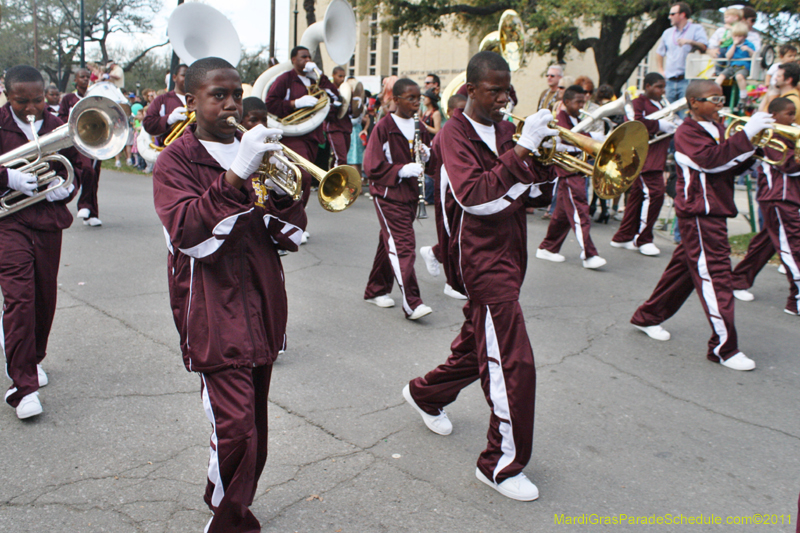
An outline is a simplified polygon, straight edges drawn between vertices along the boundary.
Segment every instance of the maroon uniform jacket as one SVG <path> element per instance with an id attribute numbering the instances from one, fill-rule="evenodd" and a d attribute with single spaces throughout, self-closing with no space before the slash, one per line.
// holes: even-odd
<path id="1" fill-rule="evenodd" d="M 306 224 L 306 216 L 301 202 L 270 194 L 263 208 L 254 205 L 255 195 L 249 180 L 240 191 L 223 180 L 225 172 L 193 134 L 197 126 L 193 125 L 159 155 L 153 175 L 155 209 L 164 227 L 169 252 L 168 269 L 170 299 L 174 320 L 180 335 L 182 353 L 187 370 L 208 373 L 226 368 L 251 367 L 272 363 L 285 342 L 287 305 L 282 266 L 277 252 L 278 248 L 296 251 Z"/>
<path id="2" fill-rule="evenodd" d="M 513 151 L 515 126 L 506 120 L 495 124 L 496 144 L 499 156 L 492 152 L 477 133 L 463 113 L 455 113 L 437 135 L 434 158 L 439 168 L 440 186 L 445 195 L 444 221 L 449 234 L 448 249 L 448 279 L 458 284 L 454 288 L 468 295 L 470 300 L 479 304 L 491 304 L 517 300 L 527 267 L 527 224 L 525 208 L 540 195 L 539 184 L 550 183 L 557 178 L 552 168 L 533 163 L 530 167 Z"/>
<path id="3" fill-rule="evenodd" d="M 277 77 L 270 88 L 265 102 L 268 112 L 280 118 L 284 118 L 296 110 L 292 108 L 290 102 L 308 94 L 308 89 L 293 68 Z M 331 105 L 328 117 L 335 116 L 338 111 L 338 107 L 332 104 L 340 98 L 338 90 L 335 86 L 324 74 L 319 82 L 319 86 L 327 92 L 331 101 Z M 319 144 L 323 144 L 323 124 L 307 135 L 315 142 Z"/>
<path id="4" fill-rule="evenodd" d="M 390 113 L 379 121 L 370 135 L 364 155 L 363 164 L 364 172 L 370 181 L 370 193 L 394 202 L 403 203 L 417 203 L 420 192 L 418 179 L 412 178 L 398 178 L 398 172 L 405 165 L 416 161 L 412 153 L 413 147 L 397 125 Z M 420 126 L 420 136 L 422 143 L 429 147 L 431 143 L 430 136 L 424 126 Z"/>
<path id="5" fill-rule="evenodd" d="M 171 129 L 173 125 L 168 125 L 167 121 L 170 115 L 176 108 L 185 107 L 185 105 L 173 90 L 158 96 L 148 106 L 142 124 L 146 132 L 153 136 L 161 136 L 165 134 Z"/>
<path id="6" fill-rule="evenodd" d="M 696 216 L 735 217 L 738 212 L 734 203 L 734 179 L 752 164 L 751 158 L 755 149 L 743 130 L 724 141 L 724 128 L 717 123 L 699 123 L 688 115 L 675 132 L 675 157 L 678 177 L 676 187 L 675 207 L 678 216 L 686 218 Z M 715 131 L 718 141 L 703 125 Z"/>
<path id="7" fill-rule="evenodd" d="M 68 121 L 69 115 L 72 108 L 80 101 L 81 97 L 75 92 L 71 92 L 63 95 L 60 101 L 60 105 L 58 114 L 58 118 L 62 120 L 65 124 Z"/>
<path id="8" fill-rule="evenodd" d="M 757 198 L 758 202 L 767 201 L 783 201 L 800 206 L 800 163 L 796 162 L 793 156 L 794 142 L 781 138 L 781 142 L 786 143 L 789 156 L 783 165 L 776 167 L 760 161 L 758 165 L 758 187 Z M 782 154 L 768 146 L 764 151 L 767 157 L 772 160 L 777 160 L 781 158 Z"/>
<path id="9" fill-rule="evenodd" d="M 634 112 L 634 119 L 644 124 L 651 138 L 660 133 L 658 120 L 649 120 L 644 117 L 660 110 L 660 108 L 651 100 L 643 94 L 632 101 Z M 668 149 L 671 141 L 670 137 L 666 137 L 660 141 L 649 145 L 648 154 L 642 172 L 659 171 L 663 172 L 665 168 Z"/>
<path id="10" fill-rule="evenodd" d="M 571 129 L 578 124 L 578 120 L 567 113 L 566 109 L 561 109 L 556 116 L 556 123 L 557 125 L 567 129 Z M 566 170 L 554 164 L 556 173 L 559 178 L 565 178 L 584 177 L 584 175 L 580 173 L 572 172 Z M 567 150 L 569 154 L 578 157 L 582 153 L 580 149 L 571 145 L 567 145 Z M 581 135 L 591 137 L 590 133 L 582 132 Z"/>
<path id="11" fill-rule="evenodd" d="M 80 185 L 80 176 L 83 170 L 79 153 L 71 147 L 58 152 L 70 160 L 74 169 L 75 177 L 73 183 L 75 190 L 66 200 L 55 202 L 50 202 L 45 199 L 29 206 L 17 212 L 0 219 L 0 224 L 4 221 L 14 221 L 32 229 L 44 231 L 56 231 L 65 229 L 72 224 L 73 218 L 66 205 L 74 196 Z M 6 104 L 0 110 L 0 155 L 30 142 L 13 119 L 10 104 Z M 38 133 L 42 136 L 52 131 L 63 124 L 59 118 L 48 112 L 43 112 L 43 123 Z M 8 185 L 8 173 L 5 167 L 0 166 L 0 197 L 15 192 Z M 61 164 L 55 163 L 52 168 L 60 175 L 66 177 L 66 171 Z"/>
<path id="12" fill-rule="evenodd" d="M 341 118 L 336 117 L 341 107 L 339 106 L 332 106 L 331 112 L 329 114 L 324 123 L 324 130 L 327 132 L 341 132 L 347 134 L 351 134 L 353 129 L 352 122 L 349 111 Z"/>

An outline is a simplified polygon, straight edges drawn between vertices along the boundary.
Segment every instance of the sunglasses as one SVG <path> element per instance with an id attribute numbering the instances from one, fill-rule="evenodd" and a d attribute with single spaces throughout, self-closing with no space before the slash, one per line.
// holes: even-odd
<path id="1" fill-rule="evenodd" d="M 710 96 L 708 97 L 697 98 L 696 101 L 699 102 L 708 102 L 712 103 L 716 105 L 721 105 L 725 103 L 725 97 L 723 96 Z"/>
<path id="2" fill-rule="evenodd" d="M 559 75 L 551 74 L 547 74 L 546 77 L 556 77 Z"/>

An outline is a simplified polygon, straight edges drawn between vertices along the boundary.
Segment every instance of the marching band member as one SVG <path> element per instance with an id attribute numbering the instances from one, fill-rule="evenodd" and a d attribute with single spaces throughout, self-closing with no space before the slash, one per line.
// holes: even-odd
<path id="1" fill-rule="evenodd" d="M 258 124 L 260 124 L 266 127 L 268 122 L 266 106 L 260 98 L 253 96 L 242 99 L 243 113 L 241 123 L 246 129 L 250 130 Z"/>
<path id="2" fill-rule="evenodd" d="M 340 104 L 338 91 L 335 85 L 323 74 L 319 80 L 315 79 L 316 64 L 312 62 L 309 50 L 301 45 L 292 49 L 290 56 L 293 68 L 277 77 L 269 89 L 266 102 L 268 112 L 282 119 L 299 109 L 313 107 L 317 104 L 318 98 L 308 94 L 308 88 L 313 82 L 326 91 L 332 104 L 329 113 L 336 113 L 338 108 L 336 104 Z M 284 136 L 280 142 L 312 163 L 316 160 L 319 147 L 323 142 L 323 123 L 309 133 L 299 136 Z M 302 169 L 302 204 L 306 206 L 311 193 L 312 176 Z M 310 235 L 306 230 L 303 235 L 303 244 L 307 241 Z"/>
<path id="3" fill-rule="evenodd" d="M 6 401 L 15 411 L 20 420 L 43 413 L 38 390 L 48 384 L 48 378 L 41 365 L 46 355 L 48 339 L 56 309 L 57 283 L 63 230 L 71 225 L 73 219 L 66 205 L 71 200 L 78 185 L 74 183 L 67 188 L 61 187 L 46 193 L 46 199 L 0 218 L 0 286 L 3 296 L 3 311 L 0 315 L 6 361 L 6 371 L 13 383 L 4 396 Z M 35 139 L 27 116 L 35 116 L 34 126 L 41 137 L 64 123 L 50 112 L 45 112 L 46 105 L 43 76 L 31 66 L 21 65 L 9 69 L 5 75 L 7 104 L 0 109 L 0 153 L 6 153 Z M 37 190 L 37 175 L 0 166 L 0 197 L 16 191 L 32 196 Z M 77 181 L 81 171 L 81 163 L 74 148 L 59 151 L 72 162 Z M 52 166 L 62 177 L 66 177 L 66 170 L 58 162 Z"/>
<path id="4" fill-rule="evenodd" d="M 166 136 L 174 125 L 187 119 L 185 80 L 187 65 L 179 64 L 173 75 L 175 86 L 174 90 L 158 96 L 148 106 L 142 123 L 143 129 L 154 138 Z"/>
<path id="5" fill-rule="evenodd" d="M 45 94 L 45 98 L 47 102 L 47 107 L 54 115 L 58 116 L 59 110 L 59 105 L 61 97 L 61 94 L 57 86 L 51 83 L 47 88 Z"/>
<path id="6" fill-rule="evenodd" d="M 786 274 L 790 284 L 790 294 L 784 312 L 797 316 L 799 311 L 798 304 L 800 297 L 800 210 L 800 164 L 793 157 L 794 143 L 787 139 L 780 139 L 787 147 L 788 157 L 784 163 L 778 166 L 760 162 L 758 166 L 758 187 L 757 200 L 764 217 L 764 228 L 752 239 L 746 255 L 733 271 L 733 296 L 742 301 L 752 301 L 755 297 L 747 290 L 751 287 L 756 276 L 778 250 L 782 263 L 786 266 Z M 796 112 L 796 105 L 787 98 L 775 98 L 769 105 L 768 110 L 772 115 L 776 123 L 789 126 L 793 123 Z M 774 161 L 779 160 L 783 154 L 768 146 L 764 149 L 766 157 Z"/>
<path id="7" fill-rule="evenodd" d="M 101 226 L 102 222 L 99 218 L 98 189 L 102 161 L 91 159 L 81 154 L 76 154 L 81 160 L 81 165 L 83 169 L 80 182 L 81 188 L 77 204 L 78 209 L 77 214 L 78 218 L 82 218 L 84 225 L 95 227 Z M 89 86 L 91 72 L 85 68 L 80 68 L 75 71 L 75 91 L 64 95 L 60 101 L 58 116 L 64 123 L 68 122 L 71 109 L 85 96 Z"/>
<path id="8" fill-rule="evenodd" d="M 671 140 L 668 136 L 657 142 L 650 145 L 642 172 L 629 188 L 623 219 L 611 242 L 612 247 L 636 250 L 647 256 L 657 256 L 661 252 L 653 242 L 653 228 L 659 216 L 666 190 L 664 175 L 667 153 Z M 665 91 L 666 82 L 663 76 L 655 71 L 646 75 L 644 81 L 644 93 L 633 101 L 634 119 L 643 123 L 652 137 L 661 133 L 673 134 L 677 126 L 669 120 L 650 120 L 645 117 L 661 109 L 661 101 Z"/>
<path id="9" fill-rule="evenodd" d="M 332 167 L 347 164 L 347 155 L 349 151 L 352 131 L 353 127 L 351 117 L 349 111 L 340 119 L 337 114 L 339 107 L 337 107 L 329 114 L 324 123 L 324 127 L 330 146 L 333 157 L 333 162 Z M 340 66 L 336 66 L 333 70 L 332 75 L 333 82 L 337 89 L 345 82 L 346 73 L 344 68 Z"/>
<path id="10" fill-rule="evenodd" d="M 696 290 L 712 329 L 712 335 L 708 344 L 707 359 L 735 370 L 753 370 L 756 363 L 739 350 L 734 320 L 730 250 L 726 219 L 738 215 L 734 200 L 734 179 L 751 164 L 755 150 L 751 142 L 753 137 L 774 121 L 768 113 L 755 113 L 743 129 L 726 140 L 718 113 L 724 102 L 721 88 L 711 80 L 695 80 L 690 83 L 685 93 L 691 113 L 677 129 L 674 137 L 678 175 L 675 205 L 680 233 L 682 238 L 652 295 L 633 315 L 631 323 L 655 340 L 668 341 L 671 335 L 660 325 L 675 314 L 692 292 Z"/>
<path id="11" fill-rule="evenodd" d="M 571 228 L 575 233 L 577 241 L 581 249 L 581 256 L 583 267 L 589 269 L 596 269 L 606 265 L 606 260 L 600 257 L 590 237 L 591 218 L 587 202 L 586 179 L 584 174 L 570 171 L 557 167 L 556 172 L 559 176 L 556 206 L 549 224 L 546 236 L 537 250 L 536 257 L 554 262 L 563 262 L 566 258 L 558 253 Z M 563 109 L 558 113 L 556 121 L 559 126 L 570 129 L 578 124 L 581 110 L 584 104 L 585 91 L 580 85 L 572 85 L 565 90 L 562 101 Z M 604 138 L 602 133 L 582 133 L 599 139 Z M 576 146 L 569 149 L 579 153 L 580 151 Z"/>
<path id="12" fill-rule="evenodd" d="M 197 60 L 185 71 L 187 108 L 196 112 L 197 123 L 189 126 L 187 132 L 162 151 L 155 164 L 153 176 L 155 208 L 167 235 L 170 298 L 186 370 L 199 373 L 204 410 L 213 428 L 205 501 L 214 514 L 205 529 L 207 533 L 231 533 L 260 531 L 260 523 L 249 509 L 267 458 L 267 407 L 272 365 L 285 341 L 287 302 L 278 247 L 296 251 L 307 219 L 302 205 L 279 191 L 256 195 L 249 179 L 261 163 L 264 152 L 281 150 L 280 144 L 264 143 L 267 138 L 281 132 L 258 125 L 243 135 L 225 121 L 230 117 L 241 118 L 242 85 L 237 71 L 225 60 L 213 57 Z"/>
<path id="13" fill-rule="evenodd" d="M 505 60 L 494 52 L 480 52 L 471 58 L 467 70 L 468 102 L 463 113 L 455 113 L 438 134 L 433 158 L 440 167 L 446 219 L 451 230 L 447 242 L 453 286 L 469 297 L 464 309 L 465 321 L 459 334 L 453 342 L 447 361 L 424 376 L 416 378 L 403 388 L 403 397 L 420 415 L 428 428 L 439 435 L 449 435 L 453 427 L 443 408 L 455 400 L 462 389 L 478 379 L 491 409 L 487 446 L 478 459 L 476 477 L 508 498 L 525 501 L 538 499 L 538 488 L 522 473 L 532 454 L 536 374 L 533 353 L 518 298 L 527 265 L 527 235 L 526 206 L 550 201 L 546 189 L 556 177 L 551 168 L 540 164 L 531 156 L 544 138 L 558 133 L 545 127 L 553 118 L 549 110 L 543 110 L 527 118 L 518 144 L 513 143 L 514 125 L 505 120 L 501 110 L 508 104 L 511 74 Z"/>
<path id="14" fill-rule="evenodd" d="M 380 226 L 379 243 L 364 296 L 365 301 L 381 307 L 393 307 L 396 302 L 389 296 L 395 279 L 401 291 L 403 310 L 407 319 L 416 320 L 431 313 L 432 309 L 422 302 L 414 268 L 415 258 L 415 235 L 413 223 L 416 218 L 420 192 L 419 179 L 424 170 L 424 166 L 416 162 L 414 153 L 415 125 L 413 115 L 418 112 L 420 105 L 420 88 L 415 82 L 407 78 L 396 80 L 393 89 L 393 100 L 396 110 L 379 121 L 369 138 L 364 157 L 363 168 L 368 180 Z M 424 128 L 420 128 L 421 150 L 421 161 L 428 162 L 430 155 L 430 136 Z"/>

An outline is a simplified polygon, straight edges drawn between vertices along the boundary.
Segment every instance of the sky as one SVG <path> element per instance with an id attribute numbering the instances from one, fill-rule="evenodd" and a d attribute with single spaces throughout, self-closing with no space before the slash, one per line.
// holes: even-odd
<path id="1" fill-rule="evenodd" d="M 270 0 L 203 0 L 204 3 L 220 11 L 231 20 L 245 49 L 252 51 L 269 45 L 270 13 Z M 113 48 L 122 47 L 127 50 L 135 48 L 142 48 L 165 41 L 167 24 L 170 15 L 177 5 L 177 0 L 162 0 L 162 8 L 153 21 L 153 28 L 149 33 L 125 34 L 116 34 L 108 40 Z M 280 61 L 288 59 L 289 51 L 288 45 L 290 17 L 293 17 L 294 0 L 276 0 L 276 40 L 277 56 Z M 305 16 L 300 1 L 298 16 Z M 164 52 L 169 47 L 163 47 Z"/>

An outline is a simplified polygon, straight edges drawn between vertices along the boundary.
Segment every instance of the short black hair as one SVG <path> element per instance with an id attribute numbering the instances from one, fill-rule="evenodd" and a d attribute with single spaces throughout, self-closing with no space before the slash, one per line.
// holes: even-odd
<path id="1" fill-rule="evenodd" d="M 655 84 L 665 80 L 664 76 L 657 72 L 649 72 L 645 77 L 643 81 L 643 87 L 655 85 Z"/>
<path id="2" fill-rule="evenodd" d="M 567 87 L 563 94 L 562 101 L 569 101 L 574 100 L 576 96 L 586 94 L 587 91 L 580 85 L 574 84 Z"/>
<path id="3" fill-rule="evenodd" d="M 465 102 L 469 99 L 465 95 L 456 93 L 449 98 L 447 103 L 448 109 L 454 109 L 459 102 Z"/>
<path id="4" fill-rule="evenodd" d="M 685 92 L 685 96 L 688 104 L 690 98 L 701 98 L 706 91 L 713 86 L 718 86 L 714 80 L 704 79 L 697 79 L 690 82 Z"/>
<path id="5" fill-rule="evenodd" d="M 600 100 L 605 99 L 612 100 L 615 96 L 615 92 L 612 86 L 608 84 L 601 84 L 595 92 L 594 97 L 595 102 L 599 102 Z"/>
<path id="6" fill-rule="evenodd" d="M 243 116 L 247 115 L 250 111 L 267 111 L 267 109 L 264 101 L 257 97 L 252 96 L 246 98 L 242 100 L 243 110 Z"/>
<path id="7" fill-rule="evenodd" d="M 426 79 L 428 77 L 432 77 L 433 79 L 433 83 L 438 86 L 441 86 L 441 84 L 439 76 L 433 73 L 430 73 L 426 75 Z"/>
<path id="8" fill-rule="evenodd" d="M 410 87 L 414 86 L 418 87 L 418 84 L 414 81 L 408 78 L 401 78 L 396 81 L 393 86 L 392 92 L 393 96 L 399 97 Z"/>
<path id="9" fill-rule="evenodd" d="M 182 63 L 178 65 L 177 65 L 173 72 L 172 71 L 172 76 L 173 76 L 177 75 L 178 71 L 182 68 L 184 68 L 188 69 L 188 65 Z"/>
<path id="10" fill-rule="evenodd" d="M 778 97 L 771 101 L 768 107 L 768 113 L 774 114 L 780 112 L 784 110 L 791 105 L 795 105 L 793 101 L 788 98 L 784 97 Z"/>
<path id="11" fill-rule="evenodd" d="M 301 50 L 305 50 L 310 52 L 308 48 L 307 47 L 298 45 L 293 48 L 290 53 L 290 59 L 292 59 L 298 55 L 298 54 Z"/>
<path id="12" fill-rule="evenodd" d="M 800 67 L 797 63 L 791 62 L 793 63 L 785 63 L 780 65 L 779 70 L 783 70 L 784 74 L 783 73 L 784 80 L 791 79 L 790 85 L 794 87 L 797 86 L 800 81 Z"/>
<path id="13" fill-rule="evenodd" d="M 7 91 L 11 92 L 13 84 L 20 83 L 41 83 L 44 92 L 44 80 L 40 72 L 32 66 L 26 65 L 18 65 L 7 70 L 5 74 L 5 83 Z"/>
<path id="14" fill-rule="evenodd" d="M 47 86 L 46 91 L 47 92 L 54 90 L 58 91 L 60 92 L 59 88 L 54 84 L 52 83 Z"/>
<path id="15" fill-rule="evenodd" d="M 467 67 L 466 81 L 474 86 L 486 78 L 490 70 L 498 71 L 511 72 L 508 64 L 502 56 L 494 52 L 488 51 L 482 51 L 474 55 L 470 60 Z"/>
<path id="16" fill-rule="evenodd" d="M 185 92 L 194 94 L 202 85 L 205 81 L 209 72 L 221 69 L 227 69 L 236 70 L 229 62 L 224 59 L 216 57 L 208 57 L 197 60 L 187 69 L 185 77 Z"/>
<path id="17" fill-rule="evenodd" d="M 345 73 L 346 71 L 344 67 L 340 66 L 335 66 L 332 71 L 332 74 L 334 74 L 337 72 L 341 72 Z"/>

